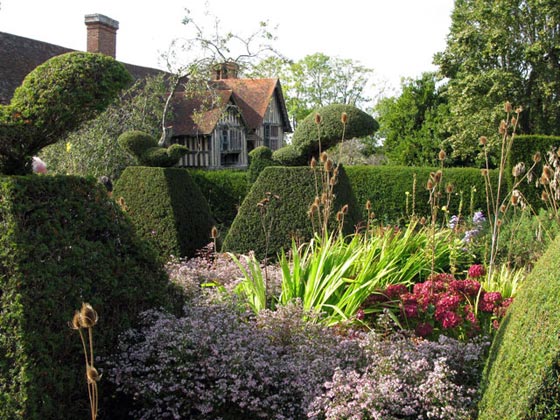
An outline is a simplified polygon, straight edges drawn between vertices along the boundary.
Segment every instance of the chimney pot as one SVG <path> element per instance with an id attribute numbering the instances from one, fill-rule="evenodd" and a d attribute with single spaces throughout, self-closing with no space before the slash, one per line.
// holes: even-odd
<path id="1" fill-rule="evenodd" d="M 87 52 L 100 53 L 116 58 L 116 33 L 119 27 L 119 22 L 106 16 L 99 14 L 89 14 L 85 16 L 85 23 L 87 27 Z"/>

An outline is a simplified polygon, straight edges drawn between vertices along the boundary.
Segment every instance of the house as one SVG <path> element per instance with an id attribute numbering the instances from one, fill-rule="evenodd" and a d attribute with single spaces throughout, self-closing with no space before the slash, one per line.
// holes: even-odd
<path id="1" fill-rule="evenodd" d="M 233 63 L 227 63 L 216 67 L 215 78 L 210 83 L 212 89 L 207 95 L 212 98 L 210 102 L 204 98 L 188 97 L 184 91 L 175 92 L 173 100 L 174 106 L 171 141 L 187 145 L 191 151 L 181 162 L 182 166 L 214 169 L 226 167 L 246 167 L 248 163 L 247 153 L 257 146 L 265 145 L 275 150 L 282 146 L 285 133 L 291 132 L 290 125 L 279 79 L 247 79 L 237 78 L 238 67 Z M 22 82 L 26 75 L 39 65 L 53 57 L 73 50 L 44 42 L 0 32 L 0 104 L 8 104 L 15 90 Z M 118 22 L 100 14 L 85 15 L 87 31 L 87 51 L 103 53 L 115 57 L 116 49 Z M 165 73 L 160 70 L 123 63 L 136 80 Z"/>

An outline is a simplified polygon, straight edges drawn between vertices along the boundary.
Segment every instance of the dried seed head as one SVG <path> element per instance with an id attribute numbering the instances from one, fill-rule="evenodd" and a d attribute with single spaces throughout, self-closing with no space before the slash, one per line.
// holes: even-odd
<path id="1" fill-rule="evenodd" d="M 507 209 L 507 206 L 504 204 L 503 203 L 500 207 L 500 211 L 503 213 L 505 213 Z"/>
<path id="2" fill-rule="evenodd" d="M 441 182 L 443 174 L 441 170 L 437 170 L 439 171 L 436 171 L 433 178 L 435 183 L 437 183 Z"/>
<path id="3" fill-rule="evenodd" d="M 506 113 L 510 113 L 512 110 L 512 106 L 510 102 L 508 101 L 506 101 L 504 105 L 504 110 Z"/>
<path id="4" fill-rule="evenodd" d="M 428 190 L 432 190 L 434 186 L 434 184 L 432 180 L 431 179 L 427 181 L 426 185 L 426 189 Z"/>
<path id="5" fill-rule="evenodd" d="M 344 213 L 343 215 L 342 211 L 338 211 L 336 215 L 336 221 L 340 223 L 343 219 Z"/>
<path id="6" fill-rule="evenodd" d="M 322 192 L 321 199 L 321 203 L 325 204 L 328 200 L 328 195 L 325 191 L 323 194 Z"/>
<path id="7" fill-rule="evenodd" d="M 341 120 L 342 124 L 346 124 L 348 119 L 348 116 L 346 112 L 342 112 L 341 116 Z"/>
<path id="8" fill-rule="evenodd" d="M 366 205 L 366 210 L 370 211 L 372 207 L 371 202 L 370 200 L 367 200 Z"/>
<path id="9" fill-rule="evenodd" d="M 514 207 L 515 206 L 518 204 L 519 204 L 520 198 L 521 197 L 520 194 L 519 190 L 513 190 L 511 198 L 511 203 Z"/>
<path id="10" fill-rule="evenodd" d="M 484 146 L 485 145 L 487 144 L 488 140 L 486 136 L 481 136 L 479 139 L 479 144 Z"/>
<path id="11" fill-rule="evenodd" d="M 549 199 L 549 195 L 546 191 L 542 191 L 541 196 L 541 200 L 544 201 L 548 201 Z"/>
<path id="12" fill-rule="evenodd" d="M 503 222 L 500 218 L 497 222 L 497 226 L 500 227 L 502 224 Z"/>
<path id="13" fill-rule="evenodd" d="M 310 208 L 308 213 L 310 217 L 314 217 L 312 216 L 319 211 L 319 206 L 317 204 L 313 203 Z"/>
<path id="14" fill-rule="evenodd" d="M 541 161 L 541 153 L 537 151 L 533 156 L 532 159 L 534 163 L 537 163 Z"/>
<path id="15" fill-rule="evenodd" d="M 446 193 L 449 194 L 453 193 L 454 189 L 454 186 L 450 183 L 449 182 L 446 186 Z"/>
<path id="16" fill-rule="evenodd" d="M 80 312 L 80 316 L 81 326 L 85 328 L 90 328 L 97 324 L 98 318 L 98 314 L 89 303 L 83 303 Z"/>
<path id="17" fill-rule="evenodd" d="M 488 169 L 481 169 L 481 175 L 485 177 L 488 176 Z"/>
<path id="18" fill-rule="evenodd" d="M 317 206 L 321 205 L 320 204 L 320 199 L 317 195 L 314 200 L 314 203 L 313 204 Z"/>
<path id="19" fill-rule="evenodd" d="M 327 161 L 325 163 L 325 170 L 329 172 L 333 169 L 333 161 L 331 159 L 327 159 Z"/>
<path id="20" fill-rule="evenodd" d="M 499 132 L 502 136 L 503 135 L 506 133 L 507 129 L 507 124 L 505 120 L 501 120 L 499 127 Z"/>
<path id="21" fill-rule="evenodd" d="M 216 226 L 213 226 L 211 230 L 211 238 L 215 240 L 216 238 L 217 240 L 218 234 L 218 228 L 217 230 Z"/>
<path id="22" fill-rule="evenodd" d="M 315 169 L 317 165 L 317 159 L 316 161 L 315 157 L 312 157 L 310 164 L 311 168 Z"/>
<path id="23" fill-rule="evenodd" d="M 525 166 L 524 162 L 519 162 L 513 167 L 512 171 L 512 175 L 516 178 L 524 174 L 526 169 Z"/>
<path id="24" fill-rule="evenodd" d="M 321 115 L 317 113 L 316 115 L 315 113 L 315 122 L 318 126 L 321 122 Z"/>
<path id="25" fill-rule="evenodd" d="M 518 106 L 515 111 L 518 115 L 519 114 L 523 111 L 523 107 L 522 106 Z"/>
<path id="26" fill-rule="evenodd" d="M 345 204 L 342 208 L 341 210 L 343 214 L 347 214 L 348 212 L 348 208 L 349 210 L 348 204 Z"/>
<path id="27" fill-rule="evenodd" d="M 328 160 L 328 154 L 326 152 L 322 152 L 320 156 L 320 160 L 323 164 L 324 163 Z"/>
<path id="28" fill-rule="evenodd" d="M 446 157 L 446 152 L 442 149 L 441 149 L 438 154 L 438 158 L 440 161 L 444 161 Z"/>
<path id="29" fill-rule="evenodd" d="M 81 327 L 81 316 L 79 311 L 75 311 L 74 315 L 70 324 L 70 327 L 75 330 L 79 330 Z"/>
<path id="30" fill-rule="evenodd" d="M 99 381 L 101 377 L 98 372 L 96 368 L 92 366 L 88 366 L 86 372 L 87 382 L 91 384 L 95 383 Z"/>
<path id="31" fill-rule="evenodd" d="M 539 178 L 539 183 L 542 185 L 548 185 L 549 183 L 549 179 L 543 175 Z"/>
<path id="32" fill-rule="evenodd" d="M 543 170 L 542 176 L 548 178 L 546 179 L 551 180 L 554 174 L 554 172 L 552 168 L 548 165 L 544 165 Z"/>
<path id="33" fill-rule="evenodd" d="M 422 226 L 426 224 L 426 218 L 424 217 L 422 217 L 419 222 Z"/>
<path id="34" fill-rule="evenodd" d="M 511 120 L 511 125 L 514 126 L 517 124 L 517 119 L 516 117 L 512 117 Z"/>

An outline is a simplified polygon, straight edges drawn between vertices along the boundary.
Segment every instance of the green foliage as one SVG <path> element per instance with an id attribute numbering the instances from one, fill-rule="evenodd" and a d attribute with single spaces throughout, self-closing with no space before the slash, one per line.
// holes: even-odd
<path id="1" fill-rule="evenodd" d="M 373 70 L 365 67 L 352 60 L 333 57 L 320 53 L 316 53 L 306 56 L 295 63 L 275 56 L 267 58 L 260 63 L 249 73 L 248 77 L 277 77 L 281 79 L 288 113 L 291 119 L 299 123 L 307 117 L 315 109 L 334 104 L 346 104 L 361 107 L 367 106 L 371 99 L 364 94 Z"/>
<path id="2" fill-rule="evenodd" d="M 179 144 L 173 144 L 168 147 L 162 147 L 158 145 L 158 141 L 151 135 L 141 131 L 135 130 L 124 132 L 120 135 L 117 141 L 122 148 L 135 157 L 139 164 L 144 166 L 163 167 L 168 167 L 176 165 L 179 161 L 188 151 L 187 147 Z"/>
<path id="3" fill-rule="evenodd" d="M 89 404 L 86 390 L 83 352 L 78 334 L 67 326 L 75 311 L 85 301 L 91 303 L 99 314 L 99 321 L 95 329 L 95 356 L 106 357 L 115 350 L 118 335 L 134 325 L 138 313 L 153 307 L 172 307 L 170 284 L 152 249 L 137 237 L 128 219 L 103 188 L 94 181 L 73 177 L 27 177 L 0 177 L 0 273 L 0 418 L 29 420 L 88 418 Z M 100 410 L 110 414 L 106 404 L 116 396 L 112 386 L 103 381 L 100 387 Z"/>
<path id="4" fill-rule="evenodd" d="M 246 172 L 231 170 L 226 170 L 209 171 L 203 170 L 188 170 L 191 177 L 196 184 L 207 201 L 212 215 L 220 228 L 222 232 L 226 230 L 231 226 L 246 195 L 250 186 L 247 180 Z"/>
<path id="5" fill-rule="evenodd" d="M 307 163 L 307 159 L 298 148 L 290 144 L 279 149 L 273 152 L 272 159 L 279 164 L 283 166 L 302 166 Z"/>
<path id="6" fill-rule="evenodd" d="M 259 146 L 251 151 L 249 154 L 249 160 L 250 162 L 247 174 L 249 182 L 251 183 L 255 182 L 261 172 L 265 168 L 269 166 L 274 166 L 278 164 L 272 159 L 272 150 L 265 146 Z"/>
<path id="7" fill-rule="evenodd" d="M 375 214 L 377 219 L 385 223 L 400 223 L 408 221 L 413 211 L 416 216 L 429 218 L 431 211 L 428 201 L 429 193 L 425 187 L 430 174 L 436 168 L 403 167 L 393 166 L 354 166 L 345 168 L 364 220 L 368 217 L 365 208 L 368 199 L 371 204 L 371 211 Z M 482 209 L 487 214 L 486 205 L 484 179 L 480 174 L 480 170 L 471 168 L 444 168 L 442 183 L 444 187 L 449 183 L 453 185 L 453 192 L 450 198 L 447 216 L 458 213 L 460 203 L 462 202 L 462 215 L 469 215 L 473 210 Z M 441 206 L 446 205 L 447 195 L 442 187 Z M 491 179 L 497 185 L 497 173 L 491 170 Z M 476 190 L 472 196 L 473 201 L 471 206 L 471 193 L 473 186 Z M 414 192 L 414 179 L 416 179 L 416 188 Z"/>
<path id="8" fill-rule="evenodd" d="M 379 125 L 375 119 L 368 114 L 353 106 L 349 105 L 333 104 L 318 109 L 304 119 L 297 127 L 293 135 L 292 144 L 296 147 L 301 150 L 303 155 L 309 159 L 313 156 L 318 156 L 319 150 L 324 151 L 343 140 L 358 137 L 364 137 L 372 134 L 378 129 Z M 343 124 L 341 117 L 344 112 L 347 116 L 347 123 Z M 320 124 L 316 124 L 316 115 L 320 115 L 321 120 Z"/>
<path id="9" fill-rule="evenodd" d="M 524 108 L 520 120 L 520 132 L 526 134 L 560 135 L 560 104 L 555 97 L 560 88 L 560 33 L 557 28 L 560 17 L 560 11 L 556 2 L 549 0 L 509 0 L 503 3 L 467 0 L 455 2 L 450 31 L 445 51 L 435 56 L 435 62 L 439 65 L 441 75 L 449 79 L 447 92 L 450 112 L 446 125 L 451 134 L 449 139 L 454 155 L 465 163 L 473 163 L 476 159 L 477 145 L 476 140 L 482 135 L 487 136 L 495 156 L 499 156 L 500 139 L 496 128 L 503 117 L 502 105 L 507 99 L 516 106 L 520 104 Z"/>
<path id="10" fill-rule="evenodd" d="M 560 341 L 558 333 L 560 326 L 560 286 L 558 276 L 560 269 L 560 240 L 557 240 L 537 263 L 519 290 L 515 300 L 508 311 L 493 342 L 485 369 L 481 387 L 483 395 L 479 407 L 479 420 L 504 418 L 511 419 L 557 419 L 560 415 L 560 406 L 558 397 L 560 393 L 559 380 Z"/>
<path id="11" fill-rule="evenodd" d="M 163 110 L 168 89 L 165 77 L 161 75 L 140 80 L 121 94 L 118 100 L 110 105 L 107 110 L 94 119 L 87 122 L 79 129 L 71 133 L 61 141 L 44 149 L 40 156 L 48 165 L 49 173 L 64 174 L 89 175 L 97 178 L 104 175 L 116 180 L 126 167 L 135 164 L 134 158 L 117 144 L 117 138 L 123 133 L 130 130 L 141 130 L 157 138 L 161 135 L 161 125 Z"/>
<path id="12" fill-rule="evenodd" d="M 437 166 L 437 153 L 443 146 L 444 140 L 447 136 L 443 122 L 448 115 L 445 94 L 445 87 L 437 87 L 438 79 L 434 73 L 425 73 L 417 80 L 408 79 L 402 82 L 400 96 L 380 100 L 376 106 L 380 126 L 377 136 L 384 139 L 382 151 L 388 159 L 389 163 L 393 165 L 420 166 Z"/>
<path id="13" fill-rule="evenodd" d="M 113 196 L 118 200 L 123 199 L 129 216 L 139 235 L 145 239 L 154 243 L 163 258 L 168 259 L 171 254 L 177 257 L 193 257 L 196 251 L 209 243 L 212 221 L 207 202 L 185 168 L 128 167 L 123 173 L 115 185 Z"/>
<path id="14" fill-rule="evenodd" d="M 247 195 L 224 241 L 224 249 L 228 251 L 243 253 L 254 250 L 258 258 L 264 258 L 266 246 L 265 234 L 263 230 L 261 208 L 258 203 L 266 197 L 267 193 L 280 196 L 266 210 L 266 219 L 272 221 L 269 233 L 270 239 L 268 256 L 273 256 L 281 250 L 290 248 L 293 236 L 299 241 L 304 240 L 309 240 L 313 235 L 312 223 L 308 214 L 309 209 L 315 198 L 321 181 L 320 171 L 305 167 L 267 167 L 261 174 Z M 335 186 L 334 192 L 336 198 L 332 216 L 344 205 L 348 203 L 349 211 L 344 220 L 344 233 L 354 232 L 354 225 L 360 221 L 360 214 L 350 184 L 344 170 L 341 166 L 338 182 Z"/>
<path id="15" fill-rule="evenodd" d="M 106 108 L 122 88 L 131 82 L 131 77 L 122 64 L 105 55 L 79 52 L 72 52 L 55 57 L 40 65 L 25 78 L 21 86 L 17 88 L 10 103 L 2 113 L 0 136 L 0 173 L 11 174 L 20 174 L 31 171 L 30 162 L 32 156 L 36 154 L 43 148 L 58 141 L 61 137 L 76 129 L 85 121 L 92 118 Z M 32 127 L 32 134 L 22 133 L 21 126 Z"/>
<path id="16" fill-rule="evenodd" d="M 560 147 L 560 136 L 526 135 L 519 135 L 514 138 L 509 156 L 507 174 L 510 185 L 511 187 L 513 179 L 511 176 L 513 167 L 520 162 L 523 162 L 527 171 L 533 164 L 533 158 L 537 152 L 541 154 L 541 161 L 537 163 L 534 169 L 531 183 L 525 182 L 521 183 L 518 188 L 529 203 L 536 208 L 544 207 L 544 204 L 540 197 L 542 189 L 535 186 L 536 182 L 541 175 L 543 166 L 547 157 L 548 152 L 553 148 L 556 149 Z"/>

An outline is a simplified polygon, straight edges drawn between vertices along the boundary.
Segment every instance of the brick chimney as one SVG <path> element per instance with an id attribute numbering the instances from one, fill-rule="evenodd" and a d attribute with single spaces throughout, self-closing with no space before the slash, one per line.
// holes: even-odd
<path id="1" fill-rule="evenodd" d="M 116 33 L 119 27 L 119 22 L 100 14 L 89 14 L 85 16 L 85 23 L 87 27 L 87 52 L 101 53 L 116 58 Z"/>
<path id="2" fill-rule="evenodd" d="M 231 61 L 225 61 L 227 62 L 219 63 L 214 65 L 214 80 L 231 79 L 237 79 L 240 67 L 238 63 Z"/>

